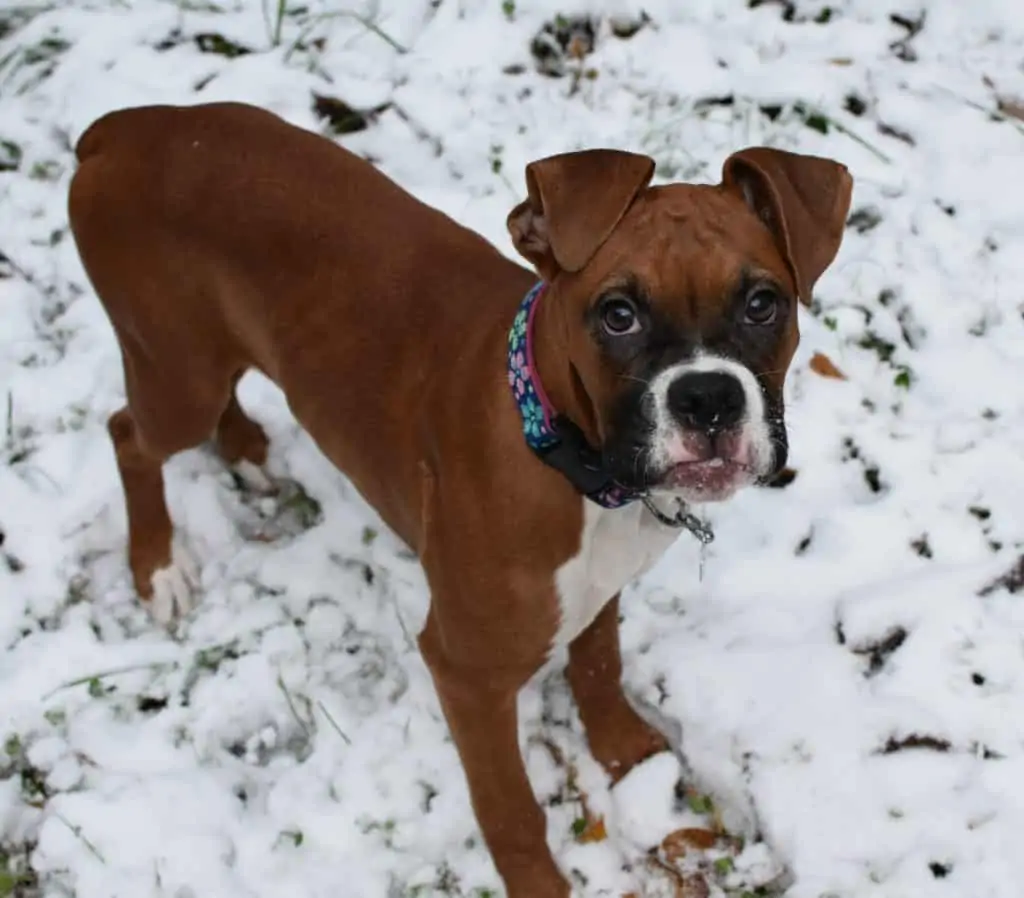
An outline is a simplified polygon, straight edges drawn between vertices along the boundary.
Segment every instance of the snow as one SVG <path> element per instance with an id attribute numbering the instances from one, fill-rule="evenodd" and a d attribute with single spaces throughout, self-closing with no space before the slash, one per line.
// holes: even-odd
<path id="1" fill-rule="evenodd" d="M 978 595 L 1024 552 L 1024 209 L 1019 188 L 1024 126 L 1011 112 L 1024 98 L 1024 29 L 1013 3 L 930 1 L 921 32 L 911 37 L 889 14 L 915 21 L 923 8 L 857 0 L 744 3 L 651 1 L 641 4 L 653 22 L 625 40 L 602 28 L 580 74 L 548 79 L 534 72 L 529 40 L 558 11 L 638 15 L 634 0 L 571 2 L 468 0 L 338 0 L 289 3 L 274 47 L 276 4 L 242 0 L 92 2 L 5 8 L 11 29 L 0 45 L 0 160 L 20 149 L 15 170 L 2 171 L 0 326 L 0 741 L 0 860 L 17 878 L 12 894 L 87 897 L 500 895 L 500 883 L 477 834 L 459 764 L 414 640 L 427 603 L 420 569 L 294 423 L 277 388 L 253 376 L 242 383 L 242 401 L 272 435 L 271 466 L 303 487 L 277 505 L 239 486 L 208 451 L 183 453 L 167 467 L 172 516 L 202 566 L 202 604 L 173 634 L 156 627 L 132 596 L 125 563 L 125 513 L 104 420 L 123 400 L 118 350 L 67 234 L 65 200 L 74 140 L 98 114 L 128 104 L 238 99 L 262 104 L 303 127 L 318 128 L 311 91 L 366 109 L 388 103 L 366 130 L 339 138 L 411 190 L 512 252 L 503 218 L 523 192 L 523 164 L 548 153 L 597 144 L 645 150 L 657 157 L 659 178 L 714 179 L 729 152 L 759 142 L 840 158 L 854 172 L 857 220 L 801 323 L 803 339 L 786 387 L 795 480 L 784 489 L 752 489 L 707 512 L 718 533 L 702 568 L 699 545 L 686 535 L 622 599 L 626 687 L 680 746 L 693 779 L 733 832 L 754 836 L 725 886 L 789 871 L 788 898 L 1016 898 L 1024 867 L 1024 600 L 1003 587 Z M 664 894 L 665 883 L 640 860 L 658 838 L 699 818 L 667 801 L 677 775 L 669 757 L 640 767 L 612 792 L 588 752 L 562 676 L 551 672 L 522 694 L 522 738 L 531 778 L 548 815 L 551 846 L 584 895 Z M 573 836 L 583 792 L 609 838 L 582 844 Z M 234 58 L 198 50 L 193 36 L 211 32 L 254 51 Z M 823 378 L 808 367 L 814 352 L 826 354 L 848 379 Z"/>

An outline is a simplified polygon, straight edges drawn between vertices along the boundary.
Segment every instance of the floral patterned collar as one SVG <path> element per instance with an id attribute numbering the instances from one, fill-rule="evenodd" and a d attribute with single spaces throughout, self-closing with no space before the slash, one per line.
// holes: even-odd
<path id="1" fill-rule="evenodd" d="M 534 313 L 547 285 L 540 281 L 525 296 L 518 310 L 509 333 L 508 346 L 508 377 L 513 396 L 520 412 L 525 441 L 541 460 L 558 470 L 587 498 L 606 508 L 619 508 L 642 497 L 620 485 L 605 470 L 600 451 L 590 446 L 581 430 L 565 416 L 557 413 L 551 405 L 535 370 L 532 348 L 532 334 Z"/>

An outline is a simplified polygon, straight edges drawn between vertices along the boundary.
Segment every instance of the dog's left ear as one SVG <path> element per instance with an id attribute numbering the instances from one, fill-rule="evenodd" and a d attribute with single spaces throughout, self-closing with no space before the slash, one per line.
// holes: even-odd
<path id="1" fill-rule="evenodd" d="M 841 243 L 851 200 L 853 180 L 845 166 L 833 160 L 763 147 L 752 147 L 733 154 L 724 162 L 722 180 L 724 187 L 738 190 L 749 207 L 771 230 L 781 253 L 787 261 L 793 274 L 800 300 L 809 305 L 815 283 L 836 256 Z"/>
<path id="2" fill-rule="evenodd" d="M 560 271 L 573 272 L 581 270 L 610 235 L 639 193 L 649 184 L 654 172 L 654 160 L 647 156 L 609 149 L 596 149 L 557 155 L 533 162 L 526 167 L 528 199 L 516 206 L 507 218 L 507 226 L 517 251 L 534 265 L 541 277 L 549 281 Z"/>

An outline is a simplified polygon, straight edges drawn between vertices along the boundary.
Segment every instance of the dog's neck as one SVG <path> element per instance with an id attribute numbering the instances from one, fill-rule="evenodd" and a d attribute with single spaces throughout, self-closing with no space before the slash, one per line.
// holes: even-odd
<path id="1" fill-rule="evenodd" d="M 525 441 L 540 459 L 563 474 L 582 495 L 606 508 L 618 508 L 640 498 L 639 494 L 617 483 L 607 470 L 600 450 L 592 445 L 582 427 L 572 415 L 569 380 L 572 372 L 547 380 L 550 388 L 553 384 L 557 392 L 549 393 L 540 375 L 542 342 L 537 340 L 538 320 L 543 314 L 543 324 L 556 325 L 550 305 L 540 302 L 549 289 L 544 282 L 539 282 L 526 295 L 521 303 L 509 332 L 508 365 L 509 383 L 520 413 Z"/>

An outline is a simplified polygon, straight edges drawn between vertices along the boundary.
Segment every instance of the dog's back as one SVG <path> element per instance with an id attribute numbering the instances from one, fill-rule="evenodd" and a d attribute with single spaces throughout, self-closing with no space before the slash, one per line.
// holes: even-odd
<path id="1" fill-rule="evenodd" d="M 415 200 L 362 160 L 314 134 L 290 126 L 268 112 L 236 103 L 191 108 L 149 107 L 119 111 L 98 120 L 82 137 L 76 149 L 81 163 L 70 188 L 70 221 L 84 264 L 116 328 L 142 331 L 148 340 L 162 339 L 170 325 L 167 304 L 174 304 L 173 322 L 189 330 L 188 344 L 193 355 L 208 350 L 235 355 L 230 364 L 256 365 L 277 379 L 282 373 L 278 342 L 292 340 L 291 328 L 305 329 L 305 318 L 339 318 L 356 313 L 345 304 L 360 297 L 359 318 L 383 311 L 390 297 L 382 282 L 388 272 L 371 261 L 385 249 L 381 242 L 402 220 L 407 240 L 388 242 L 388 265 L 393 273 L 432 240 L 440 216 Z M 373 331 L 386 340 L 388 316 L 382 313 Z M 181 347 L 185 334 L 167 334 L 166 344 Z M 328 322 L 309 321 L 322 333 Z"/>
<path id="2" fill-rule="evenodd" d="M 189 349 L 231 355 L 230 365 L 258 366 L 286 389 L 311 349 L 329 342 L 333 360 L 351 360 L 353 372 L 379 370 L 385 359 L 392 367 L 434 334 L 442 342 L 466 326 L 466 313 L 486 314 L 476 296 L 494 304 L 493 285 L 514 279 L 528 284 L 530 276 L 479 236 L 411 196 L 366 161 L 315 134 L 290 125 L 269 112 L 241 104 L 227 103 L 192 107 L 155 106 L 118 111 L 101 118 L 83 134 L 76 149 L 81 162 L 72 182 L 69 201 L 71 226 L 86 269 L 115 326 L 160 340 L 166 327 L 187 328 Z M 186 334 L 168 334 L 167 345 L 181 347 Z M 372 347 L 357 335 L 373 334 Z M 173 321 L 168 320 L 167 304 L 174 304 Z"/>
<path id="3" fill-rule="evenodd" d="M 360 487 L 405 538 L 412 539 L 414 510 L 392 506 L 385 495 L 410 495 L 408 487 L 371 483 L 381 464 L 400 480 L 416 476 L 388 455 L 407 445 L 426 404 L 427 380 L 442 369 L 458 380 L 460 367 L 434 365 L 432 358 L 471 358 L 477 336 L 504 324 L 533 277 L 476 234 L 411 196 L 363 159 L 262 109 L 226 103 L 191 107 L 153 106 L 116 111 L 96 121 L 77 142 L 80 162 L 68 195 L 70 223 L 82 262 L 116 332 L 124 360 L 127 395 L 135 437 L 150 456 L 162 459 L 207 440 L 233 399 L 233 387 L 248 368 L 260 369 L 282 387 L 297 418 L 329 457 Z"/>

